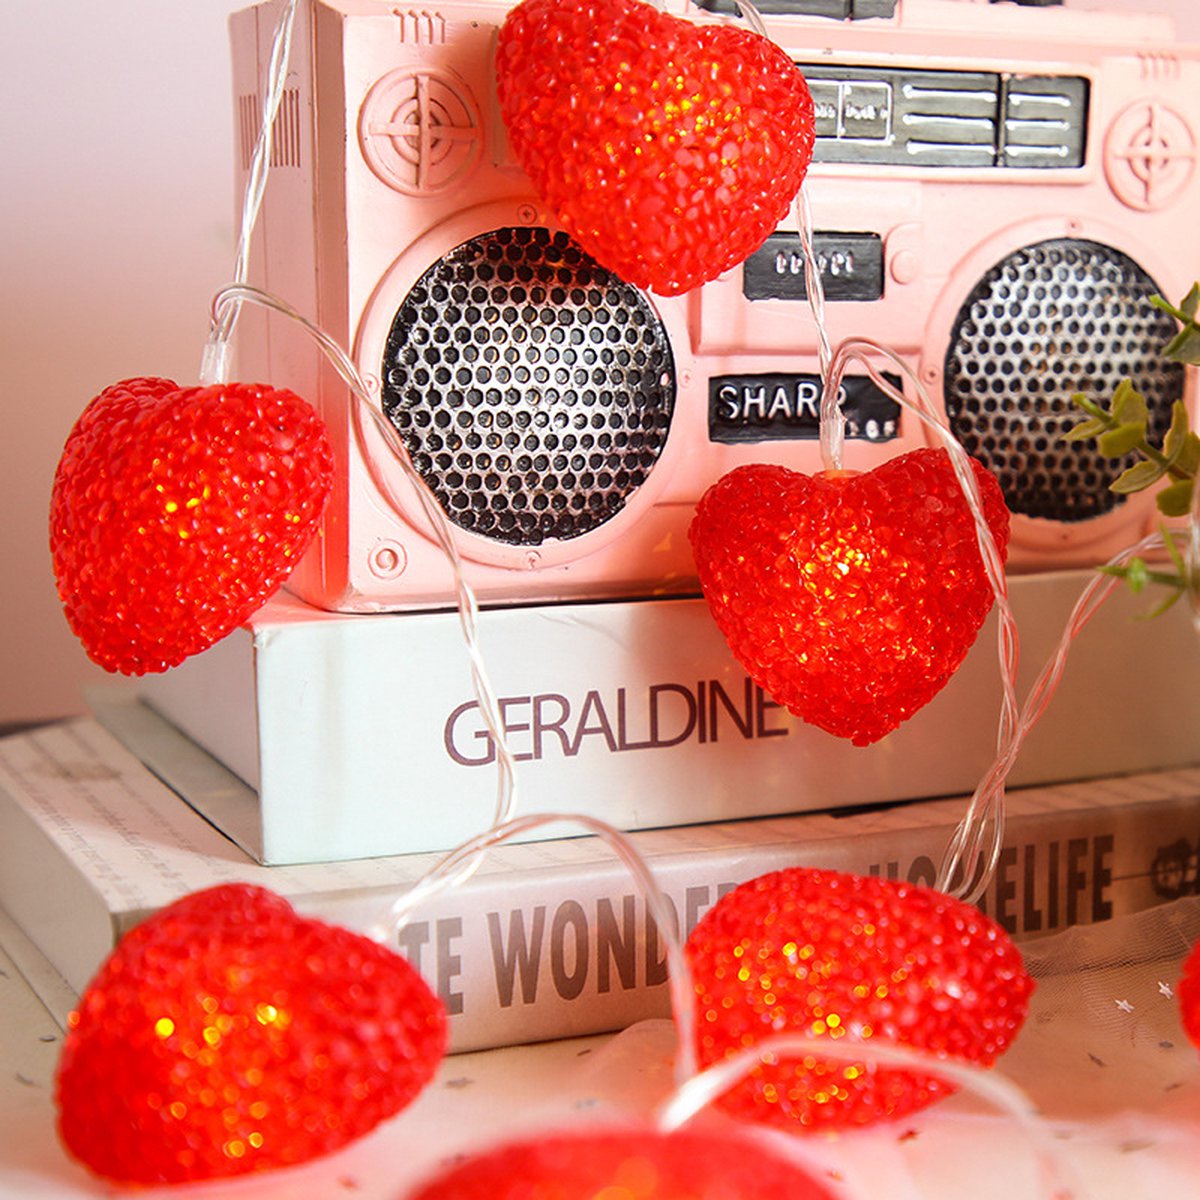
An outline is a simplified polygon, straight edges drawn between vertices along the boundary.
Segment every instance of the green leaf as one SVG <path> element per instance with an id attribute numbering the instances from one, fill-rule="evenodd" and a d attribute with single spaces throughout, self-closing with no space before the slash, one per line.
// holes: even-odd
<path id="1" fill-rule="evenodd" d="M 1178 331 L 1162 351 L 1163 355 L 1170 360 L 1187 364 L 1200 364 L 1200 326 L 1190 322 Z"/>
<path id="2" fill-rule="evenodd" d="M 1092 418 L 1079 423 L 1062 435 L 1064 441 L 1080 441 L 1089 440 L 1108 430 L 1110 426 L 1108 422 Z"/>
<path id="3" fill-rule="evenodd" d="M 1135 464 L 1123 472 L 1110 486 L 1111 491 L 1124 495 L 1144 490 L 1160 480 L 1166 472 L 1166 468 L 1158 463 L 1151 461 L 1143 461 Z"/>
<path id="4" fill-rule="evenodd" d="M 1071 401 L 1075 406 L 1080 408 L 1093 417 L 1107 422 L 1110 420 L 1107 410 L 1092 400 L 1085 393 L 1077 392 L 1072 394 Z"/>
<path id="5" fill-rule="evenodd" d="M 1200 437 L 1193 431 L 1189 431 L 1185 438 L 1178 457 L 1173 464 L 1173 471 L 1177 474 L 1183 474 L 1194 478 L 1200 468 Z"/>
<path id="6" fill-rule="evenodd" d="M 1195 481 L 1189 478 L 1172 483 L 1156 494 L 1156 504 L 1160 513 L 1167 517 L 1182 517 L 1187 515 L 1190 511 Z"/>
<path id="7" fill-rule="evenodd" d="M 1118 424 L 1146 424 L 1149 419 L 1149 410 L 1144 396 L 1135 389 L 1130 379 L 1126 378 L 1121 380 L 1114 392 L 1111 405 L 1111 415 Z"/>
<path id="8" fill-rule="evenodd" d="M 1184 586 L 1181 580 L 1179 585 L 1168 590 L 1166 598 L 1158 605 L 1148 612 L 1142 615 L 1141 619 L 1149 620 L 1157 618 L 1170 609 L 1184 593 Z"/>
<path id="9" fill-rule="evenodd" d="M 1146 431 L 1145 422 L 1126 422 L 1098 437 L 1097 446 L 1100 453 L 1106 457 L 1121 458 L 1144 442 Z"/>
<path id="10" fill-rule="evenodd" d="M 1188 571 L 1184 556 L 1175 537 L 1169 529 L 1160 524 L 1160 533 L 1163 539 L 1164 545 L 1181 581 L 1186 578 Z"/>
<path id="11" fill-rule="evenodd" d="M 1181 307 L 1174 306 L 1162 296 L 1157 294 L 1150 297 L 1150 304 L 1155 308 L 1169 315 L 1182 324 L 1186 324 L 1191 318 L 1190 314 Z M 1189 297 L 1184 299 L 1185 304 L 1190 297 L 1190 292 Z"/>
<path id="12" fill-rule="evenodd" d="M 1169 465 L 1174 466 L 1183 451 L 1190 428 L 1188 415 L 1186 407 L 1181 400 L 1177 400 L 1172 407 L 1172 417 L 1170 427 L 1164 439 L 1163 449 Z"/>
<path id="13" fill-rule="evenodd" d="M 1200 282 L 1194 282 L 1186 297 L 1180 303 L 1179 308 L 1190 318 L 1194 318 L 1200 305 Z"/>
<path id="14" fill-rule="evenodd" d="M 1124 580 L 1128 585 L 1131 591 L 1137 594 L 1144 590 L 1147 584 L 1148 569 L 1144 560 L 1135 556 L 1124 566 L 1103 565 L 1099 569 L 1100 573 Z"/>

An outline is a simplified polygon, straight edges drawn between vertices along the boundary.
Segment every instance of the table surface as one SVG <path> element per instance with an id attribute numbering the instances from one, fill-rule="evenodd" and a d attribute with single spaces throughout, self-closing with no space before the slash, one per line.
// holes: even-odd
<path id="1" fill-rule="evenodd" d="M 801 1154 L 842 1200 L 995 1200 L 1068 1194 L 1078 1200 L 1160 1200 L 1197 1195 L 1200 1159 L 1200 1057 L 1181 1035 L 1171 981 L 1179 969 L 1177 961 L 1128 965 L 1040 982 L 1030 1020 L 999 1070 L 1032 1097 L 1043 1115 L 1033 1131 L 964 1094 L 903 1122 L 860 1132 L 816 1138 L 776 1137 L 781 1152 Z M 403 1200 L 414 1184 L 460 1156 L 491 1143 L 571 1126 L 648 1119 L 671 1090 L 672 1027 L 666 1022 L 646 1022 L 620 1034 L 450 1057 L 416 1104 L 354 1145 L 324 1160 L 286 1171 L 216 1184 L 130 1192 L 150 1200 L 166 1195 L 260 1200 L 351 1197 L 355 1200 Z M 65 1156 L 55 1137 L 51 1082 L 63 1034 L 13 960 L 30 976 L 29 947 L 14 926 L 0 915 L 0 1081 L 0 1198 L 116 1197 L 124 1192 L 90 1176 Z M 1082 1001 L 1094 1012 L 1087 1022 L 1078 1017 Z"/>

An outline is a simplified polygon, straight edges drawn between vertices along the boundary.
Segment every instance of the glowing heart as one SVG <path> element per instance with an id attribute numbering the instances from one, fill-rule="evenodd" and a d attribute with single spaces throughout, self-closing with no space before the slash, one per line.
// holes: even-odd
<path id="1" fill-rule="evenodd" d="M 247 619 L 281 586 L 311 541 L 333 483 L 333 455 L 323 422 L 305 401 L 289 392 L 246 383 L 182 389 L 168 379 L 131 379 L 109 387 L 91 402 L 69 435 L 55 477 L 51 509 L 51 548 L 59 595 L 70 624 L 92 659 L 108 670 L 130 674 L 162 671 L 215 643 Z"/>
<path id="2" fill-rule="evenodd" d="M 807 722 L 864 746 L 890 733 L 937 694 L 965 658 L 993 602 L 970 512 L 945 451 L 921 449 L 897 457 L 870 472 L 803 475 L 778 466 L 756 465 L 736 469 L 717 482 L 701 499 L 690 532 L 699 578 L 717 625 L 749 675 L 780 703 Z M 978 462 L 974 463 L 986 519 L 1002 559 L 1007 549 L 1009 516 L 996 480 Z"/>
<path id="3" fill-rule="evenodd" d="M 296 915 L 285 900 L 262 888 L 227 884 L 185 897 L 127 934 L 88 987 L 70 1021 L 57 1076 L 60 1137 L 69 1151 L 96 1174 L 116 1181 L 149 1184 L 213 1179 L 299 1163 L 343 1146 L 406 1106 L 431 1078 L 445 1051 L 446 1027 L 443 1007 L 405 960 L 362 936 Z"/>
<path id="4" fill-rule="evenodd" d="M 514 154 L 538 192 L 581 246 L 626 281 L 668 295 L 689 290 L 744 261 L 781 222 L 807 171 L 814 144 L 813 103 L 803 76 L 777 45 L 748 29 L 721 25 L 697 25 L 636 0 L 526 0 L 511 12 L 500 32 L 496 63 L 499 100 Z"/>
<path id="5" fill-rule="evenodd" d="M 970 905 L 919 885 L 798 867 L 760 877 L 725 895 L 699 922 L 686 944 L 698 1003 L 698 1054 L 706 1066 L 777 1032 L 789 1032 L 839 1041 L 841 1049 L 876 1039 L 982 1066 L 991 1066 L 1020 1030 L 1033 986 L 1014 945 L 1001 928 Z M 895 1068 L 870 1069 L 864 1061 L 793 1059 L 762 1066 L 720 1100 L 723 1107 L 741 1116 L 790 1128 L 856 1126 L 907 1114 L 954 1090 L 940 1079 Z"/>
<path id="6" fill-rule="evenodd" d="M 1177 991 L 1181 1021 L 1185 1032 L 1194 1046 L 1200 1049 L 1200 942 L 1196 942 L 1184 962 Z"/>
<path id="7" fill-rule="evenodd" d="M 781 1200 L 832 1200 L 832 1194 L 799 1166 L 783 1159 L 762 1143 L 724 1132 L 662 1134 L 636 1130 L 601 1130 L 553 1135 L 500 1147 L 455 1166 L 419 1190 L 409 1200 L 609 1200 L 757 1200 L 761 1197 L 777 1197 Z"/>

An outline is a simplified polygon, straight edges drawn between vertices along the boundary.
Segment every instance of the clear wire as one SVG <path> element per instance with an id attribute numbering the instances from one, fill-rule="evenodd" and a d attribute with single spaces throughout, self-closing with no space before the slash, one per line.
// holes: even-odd
<path id="1" fill-rule="evenodd" d="M 818 340 L 819 371 L 823 386 L 820 421 L 822 455 L 826 469 L 841 469 L 841 444 L 844 438 L 844 420 L 838 404 L 838 388 L 829 389 L 829 382 L 833 359 L 833 354 L 826 322 L 823 283 L 814 242 L 814 229 L 807 180 L 802 185 L 794 202 L 794 216 L 802 251 L 806 293 Z M 837 445 L 835 451 L 825 443 L 828 437 Z"/>
<path id="2" fill-rule="evenodd" d="M 968 900 L 978 899 L 993 874 L 1003 842 L 1006 781 L 1024 740 L 1016 694 L 1016 676 L 1019 663 L 1019 633 L 1010 603 L 1004 563 L 988 525 L 970 456 L 939 418 L 927 392 L 911 367 L 891 350 L 866 338 L 845 339 L 836 349 L 822 399 L 822 438 L 826 437 L 826 401 L 835 406 L 845 370 L 851 362 L 858 363 L 882 392 L 917 416 L 942 441 L 972 516 L 985 574 L 992 590 L 997 620 L 997 647 L 1002 691 L 995 760 L 977 788 L 963 820 L 953 836 L 941 863 L 935 887 Z M 871 356 L 885 358 L 908 380 L 917 401 L 911 400 L 875 367 Z M 834 424 L 844 423 L 839 408 Z"/>
<path id="3" fill-rule="evenodd" d="M 571 813 L 546 813 L 514 817 L 517 799 L 515 764 L 505 736 L 501 712 L 479 647 L 477 599 L 467 579 L 449 520 L 410 459 L 401 437 L 381 409 L 346 352 L 325 332 L 284 301 L 247 283 L 250 241 L 260 212 L 268 174 L 274 122 L 284 90 L 297 3 L 284 0 L 272 43 L 261 122 L 244 197 L 233 282 L 214 296 L 210 334 L 200 370 L 202 383 L 224 382 L 228 378 L 229 344 L 243 304 L 250 301 L 295 321 L 313 338 L 386 443 L 415 492 L 422 511 L 452 569 L 460 624 L 482 717 L 496 748 L 498 776 L 493 826 L 446 855 L 393 904 L 387 919 L 372 932 L 381 940 L 391 939 L 429 897 L 470 878 L 491 848 L 551 823 L 570 822 L 603 839 L 626 864 L 664 941 L 679 1049 L 676 1061 L 677 1091 L 659 1113 L 659 1126 L 668 1130 L 684 1123 L 759 1064 L 779 1054 L 813 1054 L 869 1060 L 873 1064 L 915 1068 L 939 1075 L 978 1095 L 1022 1123 L 1053 1167 L 1040 1125 L 1024 1095 L 1001 1077 L 892 1045 L 837 1047 L 824 1040 L 781 1034 L 698 1073 L 692 988 L 675 910 L 658 889 L 650 869 L 626 837 L 603 821 Z M 948 892 L 957 878 L 968 902 L 978 898 L 994 870 L 1002 840 L 1004 786 L 1025 736 L 1046 708 L 1062 673 L 1070 644 L 1118 581 L 1098 574 L 1077 604 L 1057 650 L 1017 713 L 1014 683 L 1019 641 L 1008 600 L 1005 570 L 988 527 L 968 454 L 940 421 L 920 380 L 894 352 L 865 338 L 847 339 L 834 350 L 827 335 L 823 293 L 807 190 L 802 187 L 794 206 L 804 259 L 806 286 L 819 338 L 818 350 L 823 388 L 821 407 L 821 454 L 827 469 L 841 470 L 845 423 L 838 398 L 847 365 L 858 362 L 882 392 L 913 412 L 942 439 L 973 516 L 984 566 L 997 602 L 1003 699 L 995 762 L 980 784 L 946 852 L 937 885 Z M 917 404 L 891 385 L 871 360 L 872 356 L 889 360 L 911 381 Z M 1198 487 L 1187 551 L 1192 573 L 1200 559 L 1200 491 Z M 767 36 L 760 13 L 750 0 L 737 0 L 744 19 L 760 35 Z M 1151 536 L 1112 560 L 1117 565 L 1162 541 Z"/>
<path id="4" fill-rule="evenodd" d="M 977 900 L 994 872 L 1003 843 L 1005 784 L 1024 739 L 1016 695 L 1016 677 L 1019 661 L 1019 633 L 1009 600 L 1006 570 L 985 515 L 982 498 L 969 454 L 942 421 L 922 382 L 909 365 L 892 350 L 868 338 L 847 338 L 832 351 L 826 328 L 823 287 L 814 247 L 812 213 L 803 186 L 794 209 L 804 258 L 806 290 L 817 333 L 822 386 L 819 422 L 821 457 L 826 470 L 842 471 L 845 421 L 840 402 L 843 378 L 850 363 L 858 364 L 881 392 L 914 414 L 943 444 L 973 520 L 985 575 L 992 590 L 998 625 L 997 645 L 1002 693 L 994 762 L 976 790 L 966 815 L 951 839 L 940 868 L 935 886 L 949 894 Z M 915 400 L 893 385 L 874 364 L 873 357 L 887 360 L 908 380 Z"/>
<path id="5" fill-rule="evenodd" d="M 514 759 L 506 739 L 499 703 L 480 649 L 477 598 L 465 575 L 462 559 L 447 517 L 421 475 L 414 468 L 403 440 L 376 402 L 350 357 L 332 337 L 285 301 L 249 284 L 250 246 L 259 217 L 269 174 L 274 127 L 286 83 L 298 0 L 283 0 L 272 38 L 260 124 L 244 194 L 232 283 L 219 291 L 212 300 L 209 335 L 202 356 L 200 379 L 205 385 L 227 382 L 230 364 L 230 344 L 243 303 L 251 302 L 293 320 L 312 338 L 349 389 L 361 412 L 366 413 L 414 490 L 419 506 L 452 571 L 459 623 L 468 657 L 473 689 L 487 731 L 496 749 L 497 785 L 493 827 L 512 820 L 517 806 L 517 785 Z M 443 886 L 467 880 L 478 866 L 478 859 L 461 861 Z M 397 932 L 407 917 L 398 917 L 392 932 Z"/>
<path id="6" fill-rule="evenodd" d="M 517 784 L 514 758 L 508 745 L 499 704 L 480 647 L 477 598 L 465 574 L 462 560 L 447 517 L 420 473 L 413 466 L 406 447 L 397 430 L 376 405 L 367 386 L 351 359 L 332 337 L 284 301 L 262 290 L 245 284 L 232 284 L 217 292 L 212 303 L 212 328 L 219 329 L 232 307 L 249 301 L 291 319 L 307 332 L 322 351 L 387 444 L 405 477 L 413 486 L 422 511 L 452 569 L 459 621 L 469 660 L 473 688 L 487 732 L 495 744 L 498 775 L 494 826 L 511 820 L 517 808 Z M 450 882 L 461 882 L 472 874 L 476 866 L 466 862 Z"/>
<path id="7" fill-rule="evenodd" d="M 974 904 L 984 893 L 999 852 L 1002 826 L 996 825 L 980 872 L 980 855 L 976 848 L 982 832 L 997 815 L 998 795 L 1002 795 L 1004 782 L 1026 737 L 1047 709 L 1061 679 L 1072 643 L 1122 580 L 1098 571 L 1088 582 L 1072 610 L 1057 647 L 1030 689 L 1009 743 L 978 787 L 948 846 L 937 885 L 944 888 L 947 877 L 962 879 L 963 900 Z M 1114 556 L 1107 565 L 1122 567 L 1136 556 L 1163 548 L 1162 535 L 1152 534 Z"/>
<path id="8" fill-rule="evenodd" d="M 1005 567 L 983 513 L 982 500 L 969 455 L 942 421 L 917 373 L 891 349 L 866 338 L 845 338 L 832 353 L 825 325 L 823 286 L 813 246 L 812 219 L 804 188 L 797 202 L 796 219 L 804 256 L 807 294 L 818 335 L 818 350 L 823 386 L 820 413 L 821 458 L 827 470 L 842 470 L 845 421 L 840 405 L 841 382 L 850 363 L 857 363 L 884 394 L 913 413 L 937 436 L 946 450 L 973 518 L 986 576 L 993 591 L 998 623 L 998 652 L 1002 693 L 995 758 L 979 783 L 944 852 L 934 886 L 969 903 L 976 903 L 984 894 L 996 868 L 1004 838 L 1006 782 L 1028 734 L 1046 710 L 1062 676 L 1071 644 L 1114 588 L 1116 580 L 1100 573 L 1088 583 L 1069 619 L 1057 649 L 1031 687 L 1020 709 L 1016 699 L 1016 676 L 1019 663 L 1019 633 L 1009 600 Z M 1188 578 L 1195 578 L 1200 558 L 1200 490 L 1194 494 L 1188 544 Z M 887 360 L 909 381 L 915 402 L 891 384 L 870 360 L 873 356 Z M 1153 535 L 1113 557 L 1109 566 L 1121 566 L 1140 553 L 1163 546 L 1162 537 Z M 1195 620 L 1200 630 L 1200 606 L 1195 607 Z"/>
<path id="9" fill-rule="evenodd" d="M 849 1063 L 863 1062 L 872 1075 L 879 1067 L 913 1071 L 939 1078 L 976 1097 L 1014 1121 L 1023 1130 L 1038 1159 L 1048 1199 L 1061 1200 L 1083 1192 L 1066 1187 L 1064 1169 L 1050 1135 L 1032 1102 L 1020 1088 L 997 1072 L 950 1059 L 940 1058 L 894 1043 L 841 1040 L 837 1042 L 798 1034 L 777 1033 L 704 1069 L 679 1086 L 657 1110 L 654 1123 L 663 1134 L 677 1130 L 750 1075 L 759 1065 L 778 1063 L 781 1058 L 813 1057 Z"/>
<path id="10" fill-rule="evenodd" d="M 285 0 L 274 31 L 267 72 L 267 87 L 263 100 L 262 115 L 245 188 L 232 281 L 237 286 L 248 281 L 251 242 L 261 208 L 269 173 L 275 120 L 281 103 L 287 75 L 298 0 Z M 228 382 L 230 366 L 230 343 L 240 312 L 240 303 L 235 301 L 222 308 L 219 321 L 212 325 L 203 353 L 199 381 L 204 385 Z"/>
<path id="11" fill-rule="evenodd" d="M 734 19 L 743 19 L 753 32 L 764 38 L 768 37 L 766 26 L 760 11 L 750 0 L 733 0 L 738 11 Z M 703 6 L 698 0 L 681 0 L 679 18 L 688 20 L 688 16 L 693 10 L 705 18 L 711 18 L 713 14 L 712 10 Z M 670 7 L 667 0 L 648 0 L 659 11 L 670 13 Z"/>
<path id="12" fill-rule="evenodd" d="M 695 1025 L 696 1017 L 693 990 L 676 911 L 658 887 L 651 869 L 627 837 L 614 827 L 598 819 L 579 814 L 550 812 L 524 815 L 494 826 L 449 852 L 428 873 L 394 903 L 386 920 L 369 932 L 378 940 L 387 940 L 425 900 L 462 880 L 464 871 L 474 871 L 491 848 L 550 824 L 569 823 L 601 838 L 624 863 L 644 901 L 648 915 L 662 936 L 667 960 L 669 989 L 678 1045 L 675 1069 L 676 1077 L 681 1083 L 697 1073 Z"/>
<path id="13" fill-rule="evenodd" d="M 734 0 L 735 5 L 740 11 L 742 17 L 754 32 L 764 38 L 768 37 L 764 20 L 759 9 L 749 0 Z"/>

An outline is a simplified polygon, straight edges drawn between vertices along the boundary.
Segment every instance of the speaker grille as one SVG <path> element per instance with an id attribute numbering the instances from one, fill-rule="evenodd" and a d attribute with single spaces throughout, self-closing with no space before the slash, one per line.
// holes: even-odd
<path id="1" fill-rule="evenodd" d="M 1165 362 L 1159 353 L 1174 331 L 1174 322 L 1148 303 L 1159 288 L 1133 260 L 1111 247 L 1089 241 L 1060 239 L 1031 245 L 1002 260 L 980 280 L 957 315 L 945 361 L 945 403 L 950 426 L 965 448 L 995 473 L 1012 512 L 1068 523 L 1089 519 L 1113 510 L 1119 499 L 1107 486 L 1124 464 L 1103 457 L 1088 443 L 1065 443 L 1061 437 L 1082 415 L 1071 403 L 1072 393 L 1083 392 L 1104 402 L 1123 378 L 1130 377 L 1149 402 L 1152 436 L 1161 437 L 1169 426 L 1171 406 L 1183 393 L 1183 367 Z"/>
<path id="2" fill-rule="evenodd" d="M 597 264 L 565 234 L 537 227 L 512 227 L 488 232 L 456 248 L 426 270 L 398 309 L 387 340 L 382 374 L 384 410 L 403 438 L 415 465 L 455 525 L 504 544 L 527 545 L 578 537 L 608 522 L 646 480 L 668 436 L 676 391 L 675 369 L 666 331 L 644 295 Z"/>

